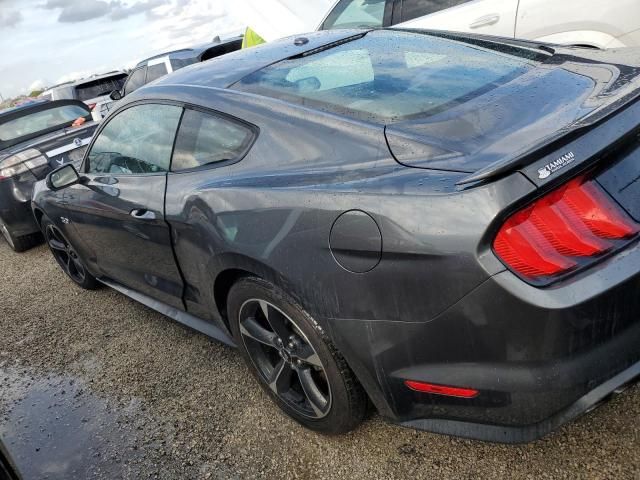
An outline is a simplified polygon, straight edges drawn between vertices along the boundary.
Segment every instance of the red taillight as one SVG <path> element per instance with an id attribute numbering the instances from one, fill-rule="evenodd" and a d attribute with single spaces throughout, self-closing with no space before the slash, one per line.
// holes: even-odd
<path id="1" fill-rule="evenodd" d="M 638 233 L 638 225 L 632 220 L 594 182 L 579 183 L 574 180 L 568 187 L 564 196 L 567 204 L 573 211 L 588 227 L 593 233 L 603 238 L 614 239 L 626 238 Z"/>
<path id="2" fill-rule="evenodd" d="M 600 255 L 615 247 L 614 241 L 628 239 L 640 232 L 640 225 L 633 221 L 602 189 L 596 182 L 581 177 L 572 181 L 509 218 L 500 230 L 494 242 L 495 251 L 505 264 L 523 276 L 532 279 L 555 276 L 569 271 L 577 267 L 582 259 Z"/>
<path id="3" fill-rule="evenodd" d="M 463 398 L 473 398 L 480 394 L 478 390 L 468 388 L 464 388 L 433 384 L 429 383 L 409 380 L 405 380 L 405 385 L 411 389 L 418 392 L 434 394 L 454 397 Z"/>

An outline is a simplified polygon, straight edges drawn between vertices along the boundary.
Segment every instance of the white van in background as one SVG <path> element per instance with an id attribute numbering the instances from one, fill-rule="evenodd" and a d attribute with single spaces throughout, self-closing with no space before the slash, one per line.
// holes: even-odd
<path id="1" fill-rule="evenodd" d="M 121 89 L 128 77 L 127 73 L 120 71 L 114 71 L 99 75 L 96 75 L 73 82 L 69 82 L 51 87 L 41 93 L 38 97 L 50 100 L 73 99 L 79 100 L 88 105 L 92 112 L 92 117 L 94 121 L 99 121 L 104 117 L 103 111 L 108 104 L 113 102 L 109 96 L 112 91 Z"/>
<path id="2" fill-rule="evenodd" d="M 410 0 L 339 0 L 333 6 L 320 25 L 319 29 L 366 27 L 379 27 L 395 25 L 399 27 L 459 31 L 526 39 L 552 43 L 599 48 L 609 48 L 631 46 L 640 46 L 640 0 Z"/>

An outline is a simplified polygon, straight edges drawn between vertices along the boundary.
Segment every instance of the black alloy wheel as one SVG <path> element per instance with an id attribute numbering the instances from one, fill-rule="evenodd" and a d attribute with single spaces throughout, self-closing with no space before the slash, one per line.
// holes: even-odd
<path id="1" fill-rule="evenodd" d="M 55 258 L 67 275 L 78 284 L 82 283 L 86 277 L 86 271 L 84 266 L 79 259 L 75 251 L 64 237 L 58 228 L 50 224 L 46 229 L 46 240 Z"/>
<path id="2" fill-rule="evenodd" d="M 316 419 L 325 417 L 331 406 L 331 390 L 328 383 L 325 369 L 317 353 L 309 341 L 296 325 L 291 318 L 278 308 L 265 300 L 249 299 L 241 306 L 239 324 L 243 342 L 254 365 L 271 390 L 286 404 L 303 416 Z"/>
<path id="3" fill-rule="evenodd" d="M 59 228 L 47 220 L 43 224 L 45 239 L 56 261 L 71 280 L 82 288 L 89 289 L 93 289 L 97 287 L 97 281 L 87 270 L 76 251 L 66 238 Z"/>
<path id="4" fill-rule="evenodd" d="M 229 320 L 229 325 L 240 351 L 251 371 L 261 386 L 278 406 L 289 416 L 307 428 L 327 434 L 345 433 L 356 427 L 365 418 L 369 404 L 367 396 L 355 375 L 320 324 L 293 298 L 269 282 L 258 277 L 243 277 L 234 284 L 228 294 L 226 308 Z"/>

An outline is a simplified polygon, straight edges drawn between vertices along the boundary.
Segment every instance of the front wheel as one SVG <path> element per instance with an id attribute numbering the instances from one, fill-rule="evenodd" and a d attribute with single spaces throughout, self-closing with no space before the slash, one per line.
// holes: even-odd
<path id="1" fill-rule="evenodd" d="M 308 428 L 325 433 L 344 433 L 354 428 L 364 419 L 368 403 L 366 394 L 353 373 L 321 327 L 297 302 L 266 281 L 256 278 L 244 278 L 233 286 L 228 296 L 228 308 L 231 328 L 242 355 L 261 385 L 281 409 L 291 417 Z"/>
<path id="2" fill-rule="evenodd" d="M 65 273 L 72 281 L 83 289 L 92 290 L 98 287 L 98 283 L 95 277 L 91 275 L 73 247 L 66 238 L 60 229 L 49 220 L 45 218 L 42 223 L 42 231 L 44 232 L 45 240 L 56 261 Z"/>

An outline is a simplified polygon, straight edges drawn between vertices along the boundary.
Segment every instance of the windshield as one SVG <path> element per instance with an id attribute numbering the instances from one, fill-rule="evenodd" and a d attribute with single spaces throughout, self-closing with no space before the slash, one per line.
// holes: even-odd
<path id="1" fill-rule="evenodd" d="M 522 75 L 547 56 L 537 51 L 494 42 L 469 40 L 441 35 L 385 30 L 371 32 L 365 36 L 313 54 L 286 60 L 265 68 L 244 78 L 232 88 L 275 97 L 322 109 L 369 119 L 395 120 L 434 114 L 470 100 Z"/>
<path id="2" fill-rule="evenodd" d="M 80 117 L 85 117 L 91 112 L 79 105 L 65 105 L 45 109 L 47 110 L 39 110 L 32 113 L 25 112 L 24 116 L 0 123 L 0 142 L 5 142 L 23 137 L 30 136 L 39 132 L 44 132 L 59 127 L 71 126 L 74 121 Z"/>
<path id="3" fill-rule="evenodd" d="M 86 101 L 101 96 L 107 95 L 116 90 L 121 90 L 127 77 L 127 74 L 121 74 L 81 84 L 76 86 L 77 98 L 82 101 Z"/>

